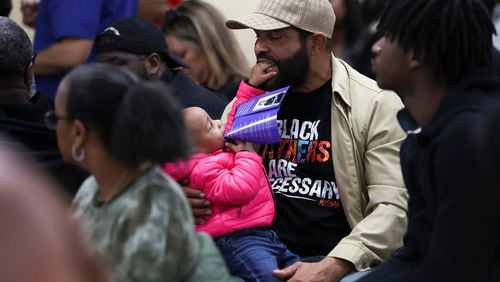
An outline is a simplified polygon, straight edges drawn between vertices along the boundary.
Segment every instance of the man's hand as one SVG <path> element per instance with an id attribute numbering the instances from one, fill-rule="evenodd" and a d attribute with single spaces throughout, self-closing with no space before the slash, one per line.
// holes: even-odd
<path id="1" fill-rule="evenodd" d="M 212 213 L 210 206 L 210 202 L 206 198 L 205 194 L 198 190 L 185 186 L 183 186 L 188 184 L 186 182 L 182 187 L 182 188 L 189 202 L 195 220 L 195 224 L 201 224 L 205 223 L 204 218 Z"/>
<path id="2" fill-rule="evenodd" d="M 21 4 L 22 20 L 25 25 L 31 27 L 35 27 L 36 19 L 38 12 L 38 7 L 40 0 L 21 0 Z"/>
<path id="3" fill-rule="evenodd" d="M 312 282 L 327 281 L 338 282 L 354 268 L 350 262 L 340 259 L 332 257 L 328 257 L 318 262 L 312 263 L 298 262 L 284 269 L 273 271 L 273 275 L 289 282 L 300 282 L 305 281 Z"/>

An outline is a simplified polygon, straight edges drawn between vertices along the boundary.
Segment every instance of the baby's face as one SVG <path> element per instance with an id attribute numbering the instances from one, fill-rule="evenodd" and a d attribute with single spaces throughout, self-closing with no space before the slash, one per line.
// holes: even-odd
<path id="1" fill-rule="evenodd" d="M 225 140 L 223 136 L 224 134 L 224 127 L 221 120 L 215 120 L 211 119 L 209 115 L 205 111 L 200 108 L 194 108 L 187 113 L 186 120 L 190 129 L 190 131 L 198 137 L 198 144 L 194 144 L 198 149 L 203 152 L 211 152 L 215 151 L 224 147 Z"/>

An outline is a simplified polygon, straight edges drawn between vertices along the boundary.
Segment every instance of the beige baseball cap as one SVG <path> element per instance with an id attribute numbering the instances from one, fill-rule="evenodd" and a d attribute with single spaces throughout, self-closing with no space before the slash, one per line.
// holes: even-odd
<path id="1" fill-rule="evenodd" d="M 250 28 L 256 30 L 273 30 L 280 29 L 292 26 L 310 32 L 322 32 L 327 37 L 331 39 L 335 22 L 335 15 L 332 6 L 328 0 L 262 0 L 259 4 L 254 13 L 237 18 L 226 20 L 226 26 L 231 29 L 243 29 Z"/>

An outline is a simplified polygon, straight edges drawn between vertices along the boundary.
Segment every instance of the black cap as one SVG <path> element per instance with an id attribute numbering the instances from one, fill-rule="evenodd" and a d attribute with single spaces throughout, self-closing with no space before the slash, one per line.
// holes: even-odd
<path id="1" fill-rule="evenodd" d="M 122 51 L 137 54 L 143 54 L 148 55 L 156 52 L 164 55 L 167 65 L 172 68 L 179 67 L 188 67 L 183 60 L 170 52 L 166 43 L 165 38 L 161 30 L 151 22 L 143 19 L 132 17 L 119 20 L 115 22 L 109 27 L 104 30 L 96 39 L 96 47 L 98 52 Z"/>

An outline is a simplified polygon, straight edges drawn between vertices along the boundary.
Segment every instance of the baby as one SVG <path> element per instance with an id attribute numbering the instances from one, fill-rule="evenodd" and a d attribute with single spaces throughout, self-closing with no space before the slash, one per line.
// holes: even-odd
<path id="1" fill-rule="evenodd" d="M 285 245 L 278 240 L 277 236 L 270 228 L 275 217 L 275 211 L 273 195 L 261 157 L 254 151 L 251 143 L 238 141 L 226 142 L 223 136 L 226 129 L 230 128 L 236 107 L 242 102 L 263 93 L 263 91 L 252 86 L 260 84 L 276 74 L 270 70 L 267 63 L 260 63 L 253 67 L 249 83 L 242 82 L 237 93 L 237 98 L 228 116 L 228 122 L 225 127 L 220 120 L 212 120 L 202 108 L 191 107 L 184 110 L 184 116 L 189 129 L 193 144 L 197 151 L 188 161 L 165 165 L 164 170 L 177 180 L 189 179 L 189 186 L 203 191 L 212 204 L 212 214 L 206 218 L 205 223 L 197 226 L 197 230 L 210 233 L 223 255 L 232 274 L 249 281 L 270 281 L 277 280 L 272 274 L 273 270 L 283 268 L 301 259 L 286 249 Z"/>

